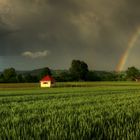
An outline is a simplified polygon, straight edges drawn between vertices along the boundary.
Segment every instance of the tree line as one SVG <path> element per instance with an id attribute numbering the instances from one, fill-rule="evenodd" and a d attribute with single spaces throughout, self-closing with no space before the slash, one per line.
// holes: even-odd
<path id="1" fill-rule="evenodd" d="M 47 67 L 44 68 L 36 74 L 33 74 L 29 73 L 29 72 L 20 74 L 16 72 L 17 71 L 13 68 L 8 68 L 3 71 L 0 75 L 0 83 L 27 83 L 38 82 L 46 75 L 52 75 L 55 79 L 55 80 L 59 82 L 78 81 L 129 81 L 134 81 L 138 79 L 140 79 L 140 70 L 135 67 L 129 67 L 126 71 L 122 72 L 118 72 L 112 71 L 113 72 L 101 71 L 97 71 L 89 70 L 88 65 L 83 61 L 77 60 L 73 60 L 69 69 L 69 70 L 58 72 L 60 73 L 57 73 Z"/>

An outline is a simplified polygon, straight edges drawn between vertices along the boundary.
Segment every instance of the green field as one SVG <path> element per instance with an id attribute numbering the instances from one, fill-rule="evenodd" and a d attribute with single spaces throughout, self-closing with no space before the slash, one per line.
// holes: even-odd
<path id="1" fill-rule="evenodd" d="M 31 140 L 35 139 L 37 140 L 41 139 L 58 140 L 86 140 L 91 139 L 98 140 L 103 139 L 110 140 L 108 139 L 119 140 L 139 140 L 140 138 L 140 83 L 124 82 L 100 82 L 90 83 L 83 82 L 79 83 L 58 83 L 55 87 L 48 89 L 49 88 L 41 89 L 38 84 L 1 84 L 0 87 L 0 139 L 5 140 Z"/>

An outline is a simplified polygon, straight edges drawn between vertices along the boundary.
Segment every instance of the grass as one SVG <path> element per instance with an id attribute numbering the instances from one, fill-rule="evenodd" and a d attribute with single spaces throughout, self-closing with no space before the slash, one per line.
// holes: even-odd
<path id="1" fill-rule="evenodd" d="M 55 88 L 45 89 L 41 89 L 38 84 L 0 84 L 0 139 L 18 140 L 21 139 L 38 139 L 36 140 L 43 139 L 58 140 L 69 139 L 73 140 L 77 139 L 82 140 L 89 139 L 93 139 L 97 140 L 102 139 L 140 139 L 140 83 L 126 82 L 96 82 L 94 83 L 90 82 L 88 83 L 83 82 L 79 83 L 58 83 Z"/>

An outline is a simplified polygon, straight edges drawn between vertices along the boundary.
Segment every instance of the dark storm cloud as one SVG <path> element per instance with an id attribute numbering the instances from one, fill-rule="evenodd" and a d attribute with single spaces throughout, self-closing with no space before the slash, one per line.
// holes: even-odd
<path id="1" fill-rule="evenodd" d="M 94 66 L 100 69 L 113 69 L 118 62 L 122 52 L 127 46 L 129 38 L 133 33 L 136 27 L 140 25 L 140 0 L 120 0 L 116 1 L 108 0 L 86 0 L 88 1 L 82 0 L 24 0 L 13 0 L 12 3 L 8 0 L 3 0 L 0 4 L 0 55 L 6 56 L 13 55 L 20 55 L 26 51 L 37 52 L 47 50 L 51 52 L 50 59 L 50 63 L 52 62 L 56 63 L 59 58 L 64 68 L 66 63 L 65 61 L 63 65 L 64 58 L 67 58 L 68 62 L 75 58 L 84 59 L 92 67 Z M 108 62 L 109 66 L 103 66 Z"/>
<path id="2" fill-rule="evenodd" d="M 118 24 L 121 28 L 123 31 L 124 29 L 132 31 L 132 28 L 140 24 L 140 17 L 139 19 L 140 13 L 139 9 L 140 7 L 140 1 L 136 0 L 132 1 L 133 0 L 126 0 L 116 13 L 115 17 L 114 18 L 116 19 L 114 19 Z"/>

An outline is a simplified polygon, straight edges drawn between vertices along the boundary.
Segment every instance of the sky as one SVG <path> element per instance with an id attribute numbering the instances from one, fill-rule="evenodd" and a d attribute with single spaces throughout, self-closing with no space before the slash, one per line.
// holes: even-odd
<path id="1" fill-rule="evenodd" d="M 72 60 L 76 59 L 84 61 L 88 64 L 90 70 L 115 70 L 120 61 L 123 54 L 127 48 L 130 40 L 134 36 L 137 29 L 140 28 L 140 0 L 119 0 L 115 1 L 111 0 L 44 0 L 0 0 L 0 70 L 10 67 L 14 67 L 18 70 L 29 70 L 48 66 L 52 69 L 69 69 Z M 140 69 L 139 59 L 140 59 L 139 51 L 140 53 L 140 35 L 138 35 L 137 39 L 133 45 L 134 46 L 129 53 L 123 69 L 125 69 L 130 66 L 135 66 Z"/>

